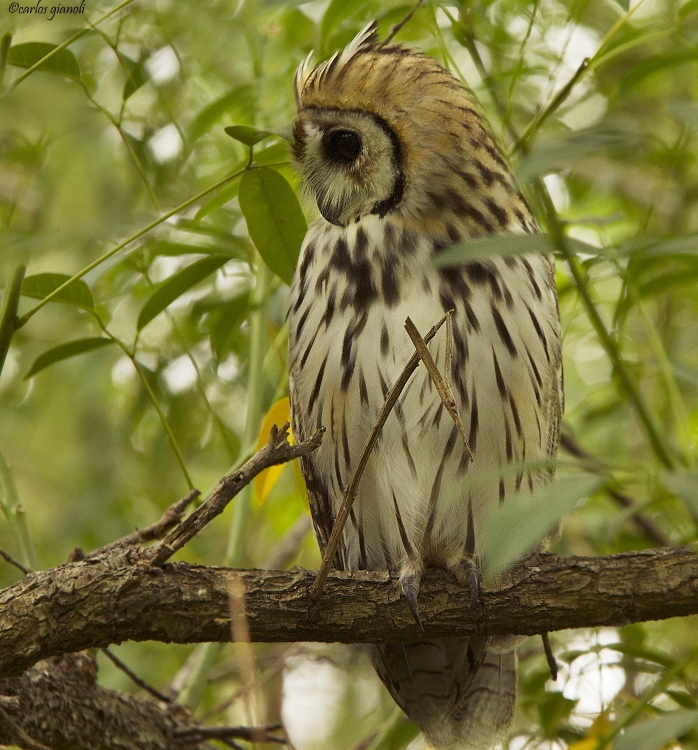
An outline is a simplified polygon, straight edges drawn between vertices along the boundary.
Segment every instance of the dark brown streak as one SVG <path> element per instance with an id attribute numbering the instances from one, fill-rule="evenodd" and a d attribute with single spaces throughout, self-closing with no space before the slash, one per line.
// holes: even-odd
<path id="1" fill-rule="evenodd" d="M 399 531 L 404 549 L 410 559 L 414 558 L 414 553 L 405 529 L 395 494 L 393 491 L 392 495 L 397 522 Z"/>
<path id="2" fill-rule="evenodd" d="M 347 487 L 326 548 L 324 552 L 322 564 L 311 590 L 312 598 L 316 601 L 322 593 L 336 550 L 342 537 L 344 528 L 357 492 L 360 480 L 371 452 L 386 420 L 396 403 L 401 393 L 420 361 L 419 355 L 415 351 L 390 391 L 362 450 Z M 424 338 L 425 342 L 431 340 L 446 320 L 445 315 L 427 334 Z M 379 374 L 382 382 L 382 376 L 379 369 Z"/>

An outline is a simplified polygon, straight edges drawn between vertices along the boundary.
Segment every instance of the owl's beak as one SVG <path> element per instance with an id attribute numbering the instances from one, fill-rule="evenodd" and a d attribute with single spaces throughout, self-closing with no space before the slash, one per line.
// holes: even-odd
<path id="1" fill-rule="evenodd" d="M 318 199 L 317 202 L 318 208 L 323 217 L 329 222 L 337 226 L 343 227 L 347 225 L 339 219 L 346 207 L 340 204 L 331 204 Z"/>

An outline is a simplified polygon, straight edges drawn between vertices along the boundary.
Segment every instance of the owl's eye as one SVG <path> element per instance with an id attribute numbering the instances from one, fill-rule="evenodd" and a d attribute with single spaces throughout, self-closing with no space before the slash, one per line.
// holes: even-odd
<path id="1" fill-rule="evenodd" d="M 354 131 L 341 129 L 330 131 L 324 134 L 323 139 L 323 145 L 326 155 L 330 160 L 349 164 L 357 159 L 361 152 L 362 148 L 362 141 L 360 136 Z"/>

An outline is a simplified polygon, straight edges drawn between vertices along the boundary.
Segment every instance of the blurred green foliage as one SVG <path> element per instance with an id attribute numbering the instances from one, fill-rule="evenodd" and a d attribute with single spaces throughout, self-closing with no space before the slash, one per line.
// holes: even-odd
<path id="1" fill-rule="evenodd" d="M 0 546 L 29 565 L 56 566 L 77 546 L 92 549 L 152 522 L 192 484 L 205 492 L 249 452 L 265 411 L 286 393 L 286 287 L 305 224 L 292 190 L 298 189 L 287 140 L 294 115 L 293 73 L 312 48 L 322 60 L 376 17 L 382 37 L 411 9 L 404 2 L 223 0 L 198 5 L 156 0 L 130 4 L 100 21 L 115 6 L 88 4 L 85 17 L 2 14 L 0 126 L 0 282 L 10 280 L 20 264 L 27 265 L 19 311 L 23 325 L 15 332 L 0 381 L 0 497 L 8 522 L 0 525 Z M 698 1 L 482 0 L 458 3 L 424 2 L 397 37 L 442 61 L 476 90 L 558 257 L 558 283 L 564 334 L 566 429 L 589 456 L 561 458 L 598 474 L 602 488 L 567 515 L 555 551 L 561 554 L 600 554 L 696 540 L 698 517 L 698 285 Z M 626 747 L 698 747 L 695 617 L 610 630 L 554 634 L 553 643 L 562 665 L 559 684 L 551 683 L 539 638 L 522 646 L 519 708 L 508 749 Z M 248 493 L 186 548 L 180 558 L 207 564 L 261 565 L 307 510 L 288 469 L 261 508 Z M 327 738 L 296 742 L 303 748 L 404 748 L 415 733 L 380 691 L 370 710 L 348 689 Z M 200 683 L 201 711 L 216 721 L 245 722 L 233 647 L 209 650 Z M 159 644 L 124 644 L 117 653 L 159 688 L 172 681 L 193 649 Z M 292 672 L 286 648 L 256 647 L 268 720 L 282 714 L 281 671 Z M 351 684 L 372 674 L 364 661 L 303 647 L 292 656 L 329 664 Z M 314 541 L 306 536 L 293 562 L 315 568 L 320 558 Z M 125 676 L 103 659 L 101 680 L 112 687 L 135 690 Z M 2 566 L 0 584 L 12 584 L 19 571 Z M 314 206 L 303 204 L 307 221 L 316 217 Z M 641 723 L 659 718 L 650 732 Z"/>

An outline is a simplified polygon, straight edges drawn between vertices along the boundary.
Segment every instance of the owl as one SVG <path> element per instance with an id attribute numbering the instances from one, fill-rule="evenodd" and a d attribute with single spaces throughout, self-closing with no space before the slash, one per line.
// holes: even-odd
<path id="1" fill-rule="evenodd" d="M 561 336 L 552 258 L 541 255 L 497 256 L 439 269 L 432 260 L 455 243 L 495 233 L 532 233 L 539 229 L 472 91 L 433 59 L 397 44 L 381 44 L 373 23 L 330 60 L 314 68 L 309 58 L 298 70 L 295 81 L 298 116 L 294 129 L 294 156 L 305 188 L 315 199 L 321 216 L 308 230 L 293 281 L 289 314 L 289 364 L 292 425 L 297 440 L 307 439 L 321 425 L 328 430 L 321 448 L 301 460 L 319 547 L 325 549 L 349 479 L 386 396 L 415 350 L 403 326 L 408 315 L 423 334 L 452 309 L 450 380 L 472 454 L 467 451 L 424 366 L 415 371 L 386 422 L 368 461 L 333 565 L 342 570 L 396 570 L 411 609 L 416 613 L 420 577 L 427 566 L 442 567 L 475 584 L 483 563 L 485 522 L 494 510 L 550 480 L 558 443 L 562 407 Z M 503 738 L 513 717 L 516 688 L 515 638 L 474 636 L 380 644 L 372 648 L 375 668 L 392 696 L 436 750 L 486 750 Z M 448 331 L 443 326 L 428 346 L 436 362 L 444 362 Z"/>

